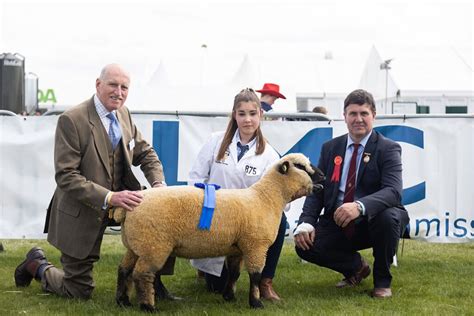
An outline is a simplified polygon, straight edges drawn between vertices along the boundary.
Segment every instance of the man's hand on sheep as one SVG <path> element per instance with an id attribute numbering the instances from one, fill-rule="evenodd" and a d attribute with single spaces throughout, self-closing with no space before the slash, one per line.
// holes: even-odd
<path id="1" fill-rule="evenodd" d="M 314 242 L 315 236 L 315 231 L 314 227 L 310 224 L 306 223 L 302 223 L 295 229 L 294 234 L 294 240 L 297 247 L 302 249 L 305 250 L 309 250 L 312 246 Z"/>
<path id="2" fill-rule="evenodd" d="M 139 191 L 133 191 L 123 190 L 125 191 L 113 192 L 110 199 L 109 206 L 111 205 L 117 207 L 121 207 L 127 210 L 128 211 L 133 211 L 133 209 L 139 205 L 143 200 L 143 194 Z"/>
<path id="3" fill-rule="evenodd" d="M 353 202 L 348 202 L 350 203 L 345 203 L 340 206 L 334 213 L 334 220 L 337 225 L 343 228 L 347 226 L 350 222 L 360 216 L 360 211 L 359 211 L 357 203 Z"/>

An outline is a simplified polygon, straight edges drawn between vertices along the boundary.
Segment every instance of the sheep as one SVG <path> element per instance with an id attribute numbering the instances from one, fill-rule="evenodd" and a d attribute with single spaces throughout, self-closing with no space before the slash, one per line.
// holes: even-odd
<path id="1" fill-rule="evenodd" d="M 120 209 L 114 210 L 114 220 L 122 224 L 122 241 L 127 250 L 118 269 L 116 301 L 120 306 L 130 306 L 129 294 L 133 279 L 137 294 L 137 299 L 141 309 L 150 312 L 155 312 L 155 301 L 153 284 L 155 274 L 164 264 L 170 255 L 191 259 L 209 257 L 226 256 L 229 269 L 229 277 L 222 296 L 228 301 L 235 299 L 235 285 L 239 276 L 242 258 L 250 277 L 249 305 L 253 308 L 263 308 L 258 287 L 268 250 L 276 238 L 282 211 L 286 204 L 313 191 L 323 189 L 320 183 L 324 178 L 323 172 L 311 165 L 308 158 L 301 154 L 289 154 L 276 163 L 258 182 L 246 189 L 223 189 L 216 191 L 216 205 L 210 230 L 201 230 L 197 228 L 202 208 L 204 195 L 202 189 L 189 186 L 176 186 L 152 189 L 143 191 L 144 198 L 142 203 L 131 212 Z"/>

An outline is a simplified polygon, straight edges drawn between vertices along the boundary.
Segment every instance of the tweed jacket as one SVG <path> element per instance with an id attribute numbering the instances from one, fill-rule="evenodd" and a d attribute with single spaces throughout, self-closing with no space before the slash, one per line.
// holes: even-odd
<path id="1" fill-rule="evenodd" d="M 45 227 L 49 229 L 47 240 L 62 252 L 75 258 L 82 259 L 88 256 L 98 237 L 103 220 L 107 211 L 103 209 L 105 198 L 112 187 L 112 180 L 111 167 L 109 161 L 109 151 L 110 143 L 92 98 L 62 113 L 58 120 L 55 137 L 54 159 L 55 169 L 55 178 L 57 185 L 50 207 Z M 117 111 L 117 116 L 122 132 L 121 146 L 124 154 L 124 165 L 122 183 L 123 189 L 138 190 L 142 187 L 132 172 L 131 165 L 140 167 L 149 183 L 164 180 L 162 165 L 153 148 L 144 139 L 132 121 L 129 110 L 124 106 Z"/>

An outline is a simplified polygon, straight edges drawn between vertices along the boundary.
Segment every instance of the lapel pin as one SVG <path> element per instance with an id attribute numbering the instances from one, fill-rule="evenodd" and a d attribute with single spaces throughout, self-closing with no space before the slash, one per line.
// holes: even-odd
<path id="1" fill-rule="evenodd" d="M 367 164 L 370 160 L 370 155 L 372 154 L 368 153 L 364 153 L 363 162 Z"/>

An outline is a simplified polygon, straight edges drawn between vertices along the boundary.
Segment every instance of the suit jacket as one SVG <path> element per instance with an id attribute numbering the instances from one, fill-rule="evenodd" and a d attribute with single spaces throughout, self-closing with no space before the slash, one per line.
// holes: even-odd
<path id="1" fill-rule="evenodd" d="M 112 176 L 108 153 L 109 139 L 95 108 L 93 97 L 83 103 L 68 110 L 59 117 L 56 130 L 54 155 L 55 177 L 57 185 L 50 208 L 49 220 L 46 224 L 49 228 L 48 241 L 62 252 L 70 256 L 81 259 L 87 257 L 94 245 L 99 235 L 103 220 L 107 212 L 102 209 L 107 193 L 112 189 Z M 132 121 L 129 110 L 124 106 L 117 111 L 117 116 L 122 132 L 121 146 L 124 154 L 123 189 L 138 190 L 142 187 L 139 182 L 132 173 L 131 166 L 140 166 L 149 183 L 164 180 L 162 166 L 155 151 L 144 139 Z"/>
<path id="2" fill-rule="evenodd" d="M 397 207 L 404 211 L 401 201 L 403 187 L 402 180 L 401 146 L 377 132 L 373 131 L 366 144 L 359 167 L 356 186 L 355 199 L 360 201 L 364 204 L 369 221 L 386 208 Z M 348 135 L 346 134 L 329 141 L 323 144 L 318 166 L 326 176 L 323 190 L 306 198 L 300 218 L 299 223 L 305 222 L 315 226 L 323 208 L 326 219 L 333 220 L 333 214 L 336 208 L 339 189 L 339 181 L 331 181 L 335 166 L 334 160 L 337 155 L 346 159 L 352 158 L 345 156 Z M 364 162 L 364 156 L 370 156 L 369 162 Z M 340 174 L 342 174 L 342 162 Z"/>

